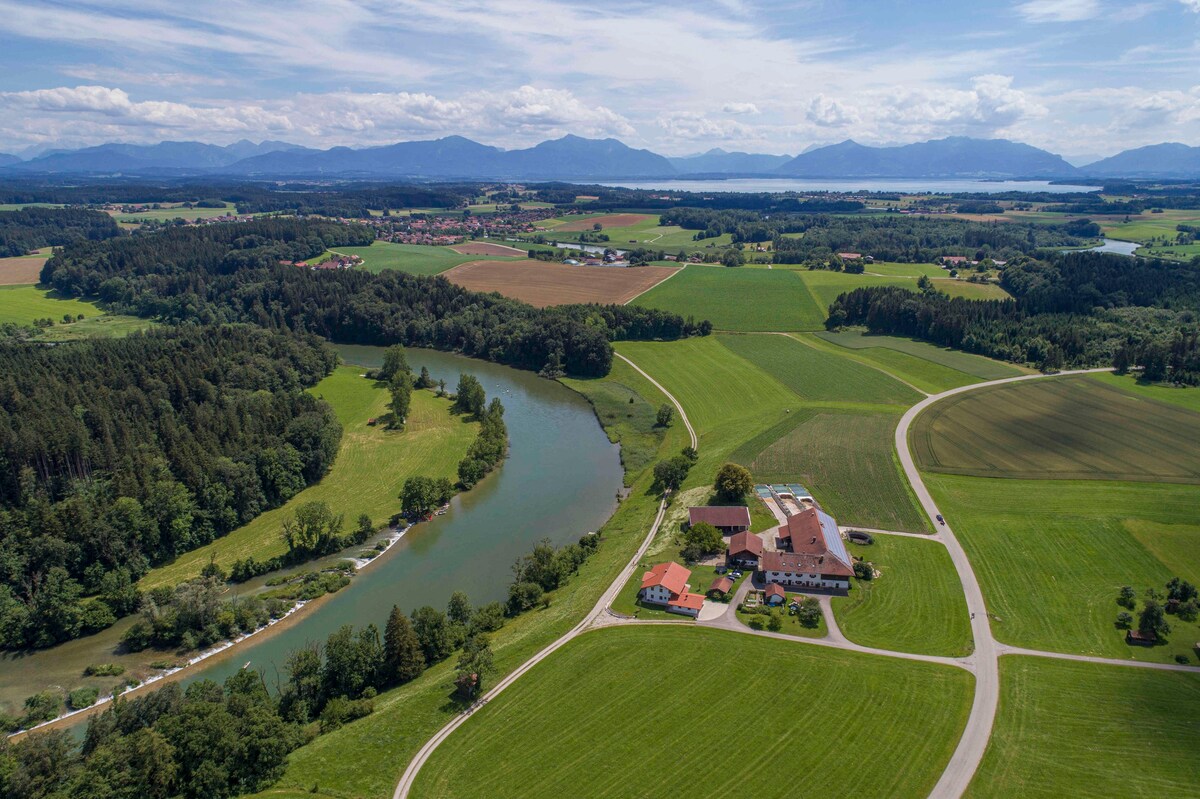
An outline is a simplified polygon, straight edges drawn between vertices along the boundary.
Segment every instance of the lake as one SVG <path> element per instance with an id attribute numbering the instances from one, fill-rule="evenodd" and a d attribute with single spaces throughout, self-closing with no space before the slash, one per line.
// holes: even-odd
<path id="1" fill-rule="evenodd" d="M 854 193 L 862 191 L 917 194 L 922 193 L 990 193 L 1014 191 L 1060 193 L 1099 192 L 1101 187 L 1076 185 L 1055 185 L 1047 181 L 1027 181 L 1013 180 L 991 181 L 975 179 L 897 179 L 875 178 L 849 179 L 749 178 L 732 178 L 725 180 L 638 180 L 593 184 L 614 187 L 670 191 L 755 193 L 766 192 L 813 192 L 820 191 Z"/>
<path id="2" fill-rule="evenodd" d="M 561 385 L 528 372 L 432 350 L 408 349 L 408 359 L 415 372 L 425 365 L 435 379 L 444 379 L 452 388 L 463 371 L 477 376 L 490 397 L 502 399 L 511 445 L 509 457 L 475 488 L 454 497 L 448 514 L 415 526 L 344 589 L 277 627 L 184 672 L 183 683 L 205 678 L 221 681 L 246 664 L 262 670 L 273 687 L 288 653 L 310 641 L 321 641 L 343 624 L 383 626 L 393 604 L 409 611 L 426 603 L 443 609 L 452 591 L 464 590 L 476 605 L 505 598 L 512 562 L 544 537 L 560 545 L 600 528 L 616 508 L 616 494 L 623 484 L 618 447 L 607 439 L 586 399 Z M 6 655 L 0 662 L 0 700 L 17 712 L 24 697 L 54 685 L 70 690 L 85 683 L 80 674 L 88 663 L 120 661 L 134 674 L 137 665 L 175 657 L 170 653 L 113 656 L 120 634 L 133 620 L 127 618 L 108 631 L 29 655 Z M 381 365 L 383 348 L 341 345 L 336 348 L 346 362 L 371 368 Z M 108 677 L 85 682 L 109 688 L 118 678 Z"/>

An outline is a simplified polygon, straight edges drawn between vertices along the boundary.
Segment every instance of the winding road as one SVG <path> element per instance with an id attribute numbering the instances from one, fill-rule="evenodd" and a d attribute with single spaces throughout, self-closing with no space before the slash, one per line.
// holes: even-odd
<path id="1" fill-rule="evenodd" d="M 820 640 L 749 628 L 736 618 L 735 609 L 750 588 L 750 580 L 745 581 L 724 614 L 702 622 L 660 620 L 646 621 L 615 616 L 609 609 L 621 588 L 626 584 L 658 532 L 666 510 L 668 497 L 661 499 L 655 520 L 637 551 L 586 616 L 577 625 L 501 680 L 468 710 L 455 717 L 426 742 L 406 768 L 394 793 L 394 799 L 407 799 L 418 772 L 439 745 L 478 709 L 563 645 L 591 628 L 610 625 L 691 624 L 796 643 L 958 667 L 975 674 L 975 692 L 968 720 L 956 748 L 930 796 L 939 799 L 956 799 L 965 793 L 986 751 L 999 701 L 999 655 L 1012 654 L 1162 670 L 1200 672 L 1199 667 L 1101 658 L 1020 648 L 1001 644 L 992 635 L 982 590 L 966 554 L 948 523 L 938 523 L 939 510 L 916 467 L 907 438 L 912 422 L 931 405 L 950 396 L 1008 383 L 1111 371 L 1107 369 L 1065 371 L 1049 375 L 1031 374 L 967 385 L 927 397 L 906 411 L 895 430 L 895 448 L 908 480 L 936 532 L 930 535 L 860 528 L 872 533 L 912 536 L 945 544 L 959 577 L 971 618 L 974 652 L 961 658 L 931 656 L 862 646 L 846 639 L 838 628 L 828 597 L 820 597 L 830 634 Z M 671 400 L 689 434 L 692 447 L 697 447 L 698 439 L 681 403 L 661 384 L 627 357 L 614 353 Z"/>

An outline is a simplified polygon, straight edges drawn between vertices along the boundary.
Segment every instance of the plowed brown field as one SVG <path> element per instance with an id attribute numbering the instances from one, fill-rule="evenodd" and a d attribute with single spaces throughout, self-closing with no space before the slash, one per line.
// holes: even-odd
<path id="1" fill-rule="evenodd" d="M 622 304 L 676 273 L 677 268 L 652 266 L 640 267 L 596 267 L 572 266 L 527 259 L 519 261 L 474 261 L 463 264 L 443 273 L 445 277 L 456 284 L 475 291 L 488 292 L 494 291 L 539 307 L 578 303 Z"/>

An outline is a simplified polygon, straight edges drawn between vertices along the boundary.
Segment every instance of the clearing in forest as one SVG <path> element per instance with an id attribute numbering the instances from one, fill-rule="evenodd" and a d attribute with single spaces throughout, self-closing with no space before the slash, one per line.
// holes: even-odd
<path id="1" fill-rule="evenodd" d="M 678 270 L 670 267 L 598 267 L 576 266 L 527 259 L 514 261 L 471 261 L 446 272 L 444 276 L 455 284 L 474 291 L 495 292 L 539 307 L 580 303 L 623 304 L 671 276 Z"/>
<path id="2" fill-rule="evenodd" d="M 1146 399 L 1084 376 L 996 386 L 947 398 L 928 409 L 916 420 L 910 433 L 914 454 L 922 469 L 946 473 L 990 477 L 1065 479 L 1142 480 L 1168 482 L 1200 483 L 1200 415 L 1178 406 Z"/>

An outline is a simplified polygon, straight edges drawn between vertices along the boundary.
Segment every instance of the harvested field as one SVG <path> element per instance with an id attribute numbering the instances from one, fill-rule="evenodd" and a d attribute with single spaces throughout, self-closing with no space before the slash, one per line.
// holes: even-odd
<path id="1" fill-rule="evenodd" d="M 555 232 L 572 232 L 592 230 L 594 225 L 598 223 L 602 225 L 604 229 L 633 226 L 650 219 L 652 215 L 627 213 L 625 214 L 614 214 L 595 216 L 569 221 L 555 228 Z"/>
<path id="2" fill-rule="evenodd" d="M 577 303 L 604 303 L 623 304 L 674 274 L 676 268 L 651 266 L 630 268 L 569 266 L 528 259 L 517 261 L 476 261 L 465 263 L 444 273 L 445 277 L 456 284 L 475 291 L 488 292 L 494 291 L 539 307 Z"/>
<path id="3" fill-rule="evenodd" d="M 19 285 L 36 284 L 39 279 L 41 270 L 48 257 L 44 256 L 24 256 L 22 257 L 0 258 L 0 285 Z"/>
<path id="4" fill-rule="evenodd" d="M 483 255 L 506 256 L 523 257 L 527 255 L 527 251 L 504 245 L 485 242 L 469 242 L 449 248 L 458 253 L 468 255 Z"/>

